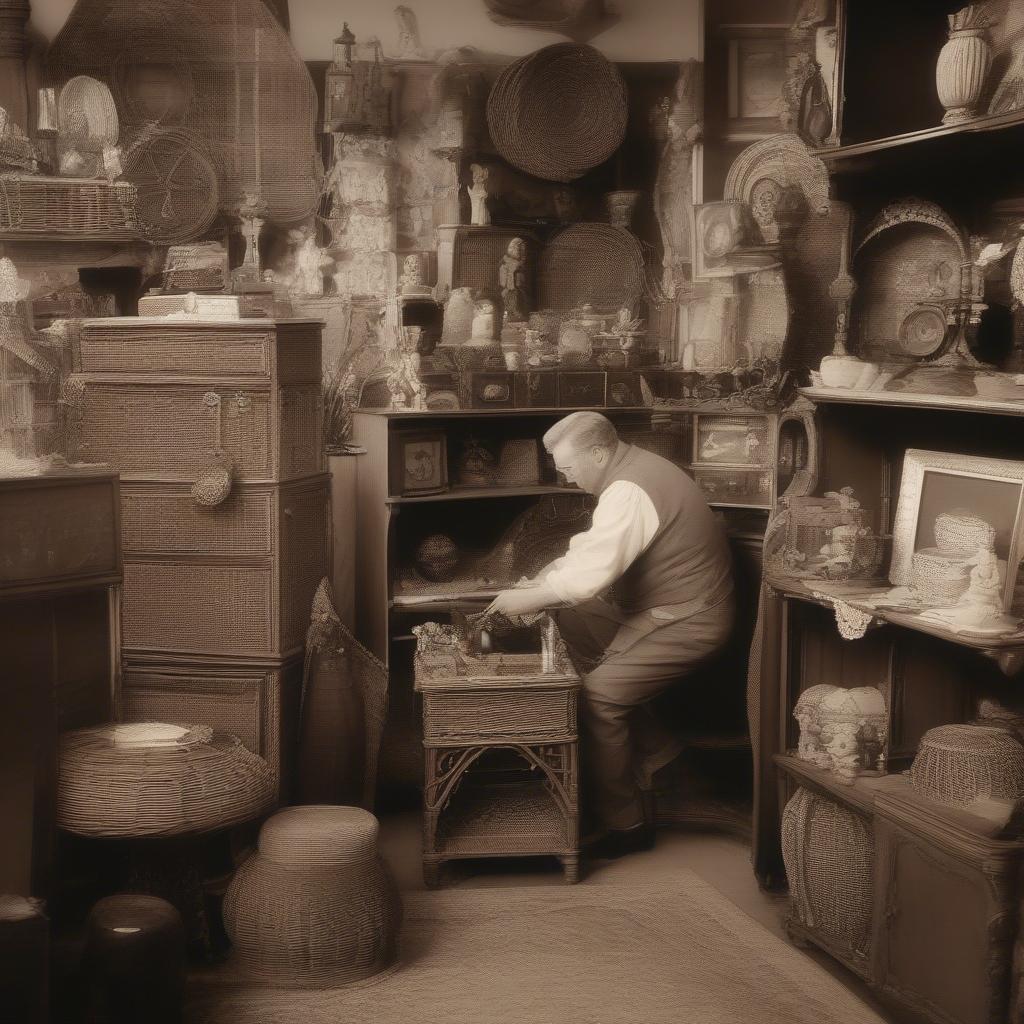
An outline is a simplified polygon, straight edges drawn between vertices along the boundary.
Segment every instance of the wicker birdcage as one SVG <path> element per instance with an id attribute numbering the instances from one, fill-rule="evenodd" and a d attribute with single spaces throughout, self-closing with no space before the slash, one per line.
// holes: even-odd
<path id="1" fill-rule="evenodd" d="M 315 87 L 305 65 L 292 46 L 287 33 L 262 0 L 232 0 L 201 4 L 185 0 L 140 3 L 135 0 L 79 0 L 46 56 L 50 82 L 58 86 L 78 75 L 89 75 L 107 84 L 113 93 L 126 142 L 153 126 L 191 131 L 207 142 L 216 168 L 221 203 L 236 204 L 244 191 L 258 192 L 266 203 L 268 218 L 281 222 L 299 221 L 315 212 L 321 191 L 322 169 L 315 141 L 317 103 Z"/>
<path id="2" fill-rule="evenodd" d="M 994 799 L 1016 801 L 1024 798 L 1024 747 L 1016 736 L 1007 730 L 999 727 L 958 724 L 933 728 L 924 734 L 910 772 L 910 779 L 915 789 L 935 800 L 956 806 L 965 806 L 976 800 Z"/>
<path id="3" fill-rule="evenodd" d="M 872 921 L 874 840 L 869 823 L 845 806 L 800 787 L 784 808 L 782 824 L 782 848 L 794 916 L 800 924 L 828 937 L 857 955 L 866 956 L 869 951 Z"/>
<path id="4" fill-rule="evenodd" d="M 501 156 L 514 166 L 534 176 L 550 181 L 571 182 L 610 158 L 622 143 L 627 123 L 626 88 L 619 71 L 594 47 L 562 42 L 539 50 L 505 67 L 487 99 L 487 117 L 491 138 Z"/>
<path id="5" fill-rule="evenodd" d="M 538 277 L 538 295 L 540 308 L 545 310 L 566 311 L 589 305 L 595 314 L 611 314 L 624 307 L 633 308 L 646 291 L 644 256 L 639 244 L 630 232 L 602 223 L 579 223 L 566 228 L 554 236 L 541 253 Z"/>
<path id="6" fill-rule="evenodd" d="M 223 902 L 224 923 L 239 963 L 248 974 L 271 986 L 316 988 L 337 987 L 376 975 L 394 960 L 401 909 L 398 893 L 377 853 L 378 822 L 370 812 L 353 807 L 314 805 L 284 809 L 269 819 L 261 829 L 256 854 L 243 863 L 234 877 Z"/>
<path id="7" fill-rule="evenodd" d="M 235 736 L 215 732 L 209 727 L 151 723 L 113 724 L 72 731 L 61 736 L 57 820 L 60 827 L 80 835 L 113 838 L 187 835 L 213 831 L 256 818 L 273 804 L 274 775 L 261 758 L 247 750 Z"/>

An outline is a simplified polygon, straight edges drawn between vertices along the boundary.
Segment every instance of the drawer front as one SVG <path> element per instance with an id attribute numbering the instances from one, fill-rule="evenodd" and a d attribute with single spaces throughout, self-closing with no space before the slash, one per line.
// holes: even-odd
<path id="1" fill-rule="evenodd" d="M 123 673 L 119 719 L 128 722 L 154 721 L 187 724 L 204 724 L 238 737 L 246 747 L 266 760 L 286 790 L 292 758 L 291 739 L 295 734 L 303 665 L 300 660 L 275 668 L 256 667 L 233 673 L 212 666 L 128 665 Z"/>
<path id="2" fill-rule="evenodd" d="M 276 514 L 276 493 L 268 489 L 259 491 L 235 489 L 223 503 L 214 507 L 199 506 L 193 499 L 189 485 L 156 485 L 126 484 L 122 487 L 122 534 L 124 551 L 131 553 L 209 555 L 233 555 L 243 558 L 271 557 L 275 550 Z"/>
<path id="3" fill-rule="evenodd" d="M 273 336 L 265 332 L 243 333 L 213 329 L 182 331 L 150 327 L 115 330 L 91 325 L 83 328 L 75 369 L 81 372 L 120 372 L 134 374 L 165 374 L 204 377 L 249 376 L 269 378 L 271 372 Z"/>
<path id="4" fill-rule="evenodd" d="M 167 652 L 261 657 L 277 654 L 277 613 L 271 567 L 167 562 L 129 558 L 124 565 L 123 642 L 124 647 Z"/>
<path id="5" fill-rule="evenodd" d="M 210 463 L 214 452 L 221 448 L 234 462 L 236 474 L 243 479 L 274 479 L 275 470 L 272 408 L 269 389 L 263 390 L 176 385 L 119 385 L 85 382 L 81 394 L 71 398 L 72 412 L 70 447 L 81 460 L 105 462 L 126 476 L 165 476 L 194 480 Z"/>
<path id="6" fill-rule="evenodd" d="M 517 692 L 508 690 L 497 692 L 445 693 L 424 693 L 423 698 L 424 739 L 482 738 L 494 736 L 573 737 L 576 732 L 576 694 L 565 690 L 549 691 L 530 690 Z"/>
<path id="7" fill-rule="evenodd" d="M 36 581 L 41 582 L 119 572 L 116 482 L 109 480 L 53 486 L 6 487 L 0 481 L 0 590 Z"/>

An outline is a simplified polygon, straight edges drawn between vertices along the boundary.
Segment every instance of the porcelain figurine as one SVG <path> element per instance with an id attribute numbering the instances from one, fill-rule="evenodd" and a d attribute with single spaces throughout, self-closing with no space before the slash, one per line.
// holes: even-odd
<path id="1" fill-rule="evenodd" d="M 472 186 L 467 188 L 471 204 L 471 225 L 486 226 L 490 224 L 490 214 L 487 203 L 488 196 L 487 183 L 489 172 L 485 166 L 475 163 L 471 166 L 472 180 Z"/>
<path id="2" fill-rule="evenodd" d="M 432 289 L 424 283 L 424 275 L 422 258 L 419 254 L 411 253 L 406 256 L 403 263 L 403 272 L 400 278 L 400 288 L 402 296 L 423 296 L 432 294 Z"/>
<path id="3" fill-rule="evenodd" d="M 506 252 L 499 267 L 499 278 L 506 321 L 512 323 L 525 322 L 529 317 L 528 270 L 526 263 L 526 243 L 522 238 L 516 237 L 509 242 Z"/>

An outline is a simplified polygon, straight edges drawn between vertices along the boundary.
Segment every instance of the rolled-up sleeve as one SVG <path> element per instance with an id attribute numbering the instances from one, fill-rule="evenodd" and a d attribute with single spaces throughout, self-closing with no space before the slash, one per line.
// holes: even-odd
<path id="1" fill-rule="evenodd" d="M 631 481 L 616 481 L 602 493 L 594 512 L 590 529 L 573 537 L 566 554 L 554 563 L 544 579 L 562 602 L 573 605 L 592 599 L 612 585 L 652 541 L 659 526 L 659 520 L 652 501 L 644 490 Z"/>

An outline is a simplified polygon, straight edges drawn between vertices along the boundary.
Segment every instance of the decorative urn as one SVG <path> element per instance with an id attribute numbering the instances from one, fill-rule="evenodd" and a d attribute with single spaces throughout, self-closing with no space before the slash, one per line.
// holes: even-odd
<path id="1" fill-rule="evenodd" d="M 981 5 L 970 5 L 948 16 L 950 28 L 949 39 L 940 52 L 936 69 L 936 82 L 938 97 L 946 111 L 942 119 L 944 124 L 958 124 L 977 116 L 977 104 L 983 92 L 992 60 L 991 48 L 985 37 L 987 22 Z"/>

